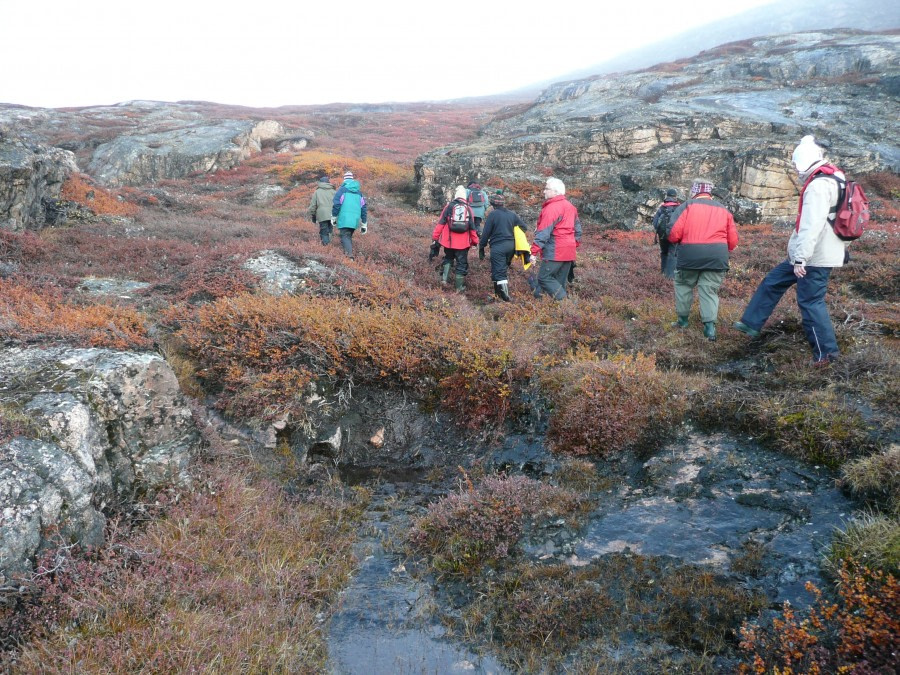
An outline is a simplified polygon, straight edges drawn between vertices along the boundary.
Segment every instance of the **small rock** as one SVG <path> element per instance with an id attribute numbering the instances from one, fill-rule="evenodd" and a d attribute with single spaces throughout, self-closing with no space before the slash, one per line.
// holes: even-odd
<path id="1" fill-rule="evenodd" d="M 376 448 L 380 448 L 384 445 L 384 440 L 385 428 L 381 427 L 369 440 L 370 444 Z"/>

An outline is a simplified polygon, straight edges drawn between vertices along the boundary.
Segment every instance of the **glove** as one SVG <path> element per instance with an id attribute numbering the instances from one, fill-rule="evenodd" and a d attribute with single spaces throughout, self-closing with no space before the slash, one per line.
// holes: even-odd
<path id="1" fill-rule="evenodd" d="M 362 222 L 361 224 L 360 231 L 361 234 L 365 234 L 367 231 L 367 224 L 366 222 Z"/>
<path id="2" fill-rule="evenodd" d="M 439 253 L 440 249 L 440 245 L 438 241 L 435 241 L 431 244 L 430 248 L 429 261 L 433 260 Z"/>
<path id="3" fill-rule="evenodd" d="M 311 220 L 313 223 L 317 223 L 316 216 L 314 215 L 311 216 Z"/>
<path id="4" fill-rule="evenodd" d="M 485 256 L 485 252 L 483 248 L 479 248 L 478 251 L 479 260 L 484 260 Z"/>

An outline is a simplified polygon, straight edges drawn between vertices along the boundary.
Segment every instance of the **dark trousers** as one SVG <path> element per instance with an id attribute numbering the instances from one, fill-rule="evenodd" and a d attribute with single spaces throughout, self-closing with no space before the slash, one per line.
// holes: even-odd
<path id="1" fill-rule="evenodd" d="M 508 241 L 490 245 L 491 280 L 495 282 L 508 280 L 508 270 L 515 253 L 515 246 L 514 242 Z"/>
<path id="2" fill-rule="evenodd" d="M 452 266 L 455 262 L 455 274 L 459 276 L 466 276 L 468 269 L 468 255 L 469 249 L 452 249 L 444 247 L 444 254 L 445 256 L 442 265 L 450 264 Z"/>
<path id="3" fill-rule="evenodd" d="M 556 300 L 561 300 L 567 297 L 566 287 L 567 281 L 574 261 L 549 261 L 545 260 L 540 263 L 537 283 L 534 293 L 535 297 L 539 297 L 543 291 L 548 294 Z"/>
<path id="4" fill-rule="evenodd" d="M 319 232 L 321 243 L 324 245 L 328 245 L 330 243 L 333 230 L 333 227 L 330 220 L 323 221 L 319 221 Z"/>
<path id="5" fill-rule="evenodd" d="M 353 252 L 352 237 L 355 231 L 353 228 L 339 228 L 340 239 L 343 252 L 348 256 L 352 258 L 353 256 Z"/>
<path id="6" fill-rule="evenodd" d="M 661 238 L 659 240 L 661 263 L 661 272 L 666 278 L 670 279 L 674 278 L 677 260 L 677 246 L 665 239 Z"/>
<path id="7" fill-rule="evenodd" d="M 793 271 L 793 264 L 787 259 L 771 270 L 762 281 L 744 311 L 741 321 L 748 326 L 757 330 L 761 329 L 784 294 L 790 287 L 796 284 L 797 303 L 800 310 L 804 332 L 817 361 L 839 353 L 834 330 L 825 301 L 828 280 L 831 272 L 831 268 L 806 266 L 806 276 L 798 279 Z"/>

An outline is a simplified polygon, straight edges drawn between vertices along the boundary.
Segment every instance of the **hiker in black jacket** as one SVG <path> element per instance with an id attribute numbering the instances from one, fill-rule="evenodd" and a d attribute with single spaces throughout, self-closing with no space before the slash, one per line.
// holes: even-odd
<path id="1" fill-rule="evenodd" d="M 479 245 L 479 259 L 485 259 L 485 246 L 490 246 L 491 277 L 496 295 L 504 301 L 510 301 L 510 296 L 508 290 L 508 270 L 516 252 L 514 228 L 516 225 L 526 232 L 527 227 L 517 214 L 505 208 L 505 199 L 503 195 L 498 193 L 490 196 L 490 203 L 493 209 L 484 222 L 484 227 Z"/>
<path id="2" fill-rule="evenodd" d="M 667 279 L 673 279 L 676 265 L 677 246 L 668 241 L 668 235 L 674 223 L 672 213 L 680 204 L 677 198 L 677 191 L 673 188 L 668 188 L 665 193 L 665 197 L 663 202 L 652 219 L 652 225 L 655 232 L 655 239 L 659 242 L 661 261 L 661 272 Z"/>

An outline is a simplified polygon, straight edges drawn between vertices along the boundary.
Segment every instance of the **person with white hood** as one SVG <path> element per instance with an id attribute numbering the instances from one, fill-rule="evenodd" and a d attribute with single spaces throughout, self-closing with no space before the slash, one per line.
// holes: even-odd
<path id="1" fill-rule="evenodd" d="M 845 180 L 844 173 L 825 160 L 823 148 L 816 143 L 813 135 L 806 135 L 801 140 L 792 153 L 792 162 L 803 184 L 800 193 L 797 219 L 787 246 L 788 258 L 770 271 L 760 284 L 746 308 L 740 321 L 734 322 L 734 328 L 754 338 L 759 336 L 763 326 L 786 291 L 796 283 L 797 304 L 800 310 L 804 332 L 813 352 L 813 363 L 826 364 L 836 359 L 840 354 L 833 327 L 825 301 L 827 285 L 832 269 L 842 267 L 847 261 L 846 243 L 837 236 L 832 228 L 835 219 L 840 192 L 839 183 Z"/>

